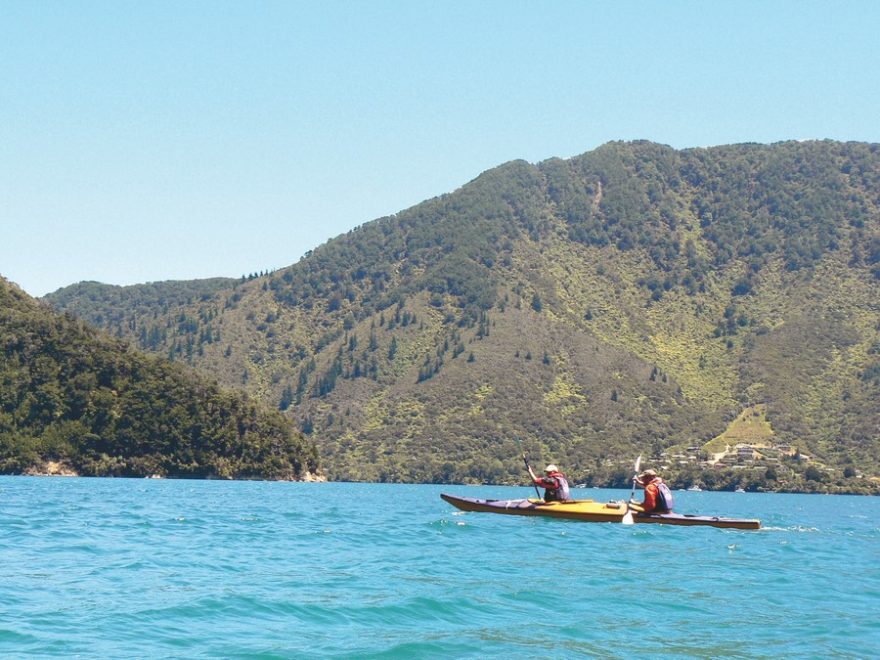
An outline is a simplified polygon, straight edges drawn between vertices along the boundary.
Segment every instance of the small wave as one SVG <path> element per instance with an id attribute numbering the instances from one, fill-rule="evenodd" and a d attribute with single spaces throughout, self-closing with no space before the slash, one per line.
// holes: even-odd
<path id="1" fill-rule="evenodd" d="M 368 627 L 393 625 L 398 626 L 414 624 L 422 625 L 427 621 L 442 622 L 456 624 L 483 613 L 471 600 L 458 597 L 447 599 L 441 599 L 422 596 L 384 605 L 365 606 L 345 609 L 344 614 L 348 622 Z"/>
<path id="2" fill-rule="evenodd" d="M 809 533 L 819 533 L 821 530 L 815 527 L 795 526 L 785 527 L 767 526 L 760 529 L 766 532 L 786 532 Z"/>
<path id="3" fill-rule="evenodd" d="M 453 658 L 466 658 L 470 657 L 479 658 L 486 657 L 484 645 L 480 644 L 469 644 L 458 641 L 449 641 L 437 640 L 433 641 L 407 642 L 394 645 L 386 649 L 371 651 L 359 651 L 356 657 L 368 660 L 382 658 L 436 658 L 440 659 Z"/>
<path id="4" fill-rule="evenodd" d="M 7 644 L 15 645 L 16 648 L 21 648 L 22 645 L 32 644 L 38 642 L 39 638 L 37 636 L 30 634 L 18 632 L 14 630 L 0 629 L 0 651 Z"/>
<path id="5" fill-rule="evenodd" d="M 463 520 L 451 520 L 444 518 L 443 519 L 435 520 L 428 523 L 428 527 L 433 528 L 445 528 L 451 526 L 465 526 L 467 523 Z"/>

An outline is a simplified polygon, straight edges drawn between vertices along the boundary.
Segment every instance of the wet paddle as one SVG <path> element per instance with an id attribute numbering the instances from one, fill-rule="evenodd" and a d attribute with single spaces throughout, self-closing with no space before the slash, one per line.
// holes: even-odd
<path id="1" fill-rule="evenodd" d="M 634 469 L 634 474 L 632 482 L 632 487 L 630 501 L 634 498 L 635 489 L 642 457 L 639 455 L 635 462 Z M 633 514 L 627 503 L 627 512 L 624 516 L 621 522 L 625 525 L 630 525 L 634 524 Z"/>

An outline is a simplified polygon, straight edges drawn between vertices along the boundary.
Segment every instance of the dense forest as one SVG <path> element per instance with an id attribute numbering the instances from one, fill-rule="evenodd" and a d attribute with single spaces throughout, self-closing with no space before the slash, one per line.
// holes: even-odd
<path id="1" fill-rule="evenodd" d="M 316 447 L 276 411 L 266 411 L 241 392 L 231 393 L 185 367 L 142 353 L 69 317 L 61 316 L 0 278 L 0 474 L 62 472 L 93 476 L 301 479 L 318 471 Z"/>
<path id="2" fill-rule="evenodd" d="M 522 479 L 520 450 L 563 464 L 578 482 L 614 483 L 639 452 L 666 466 L 673 480 L 725 487 L 746 483 L 771 489 L 871 491 L 880 464 L 880 145 L 816 141 L 679 150 L 648 142 L 611 143 L 570 160 L 552 159 L 537 164 L 515 161 L 486 172 L 463 187 L 330 240 L 288 268 L 231 282 L 159 283 L 150 288 L 78 284 L 46 297 L 51 303 L 163 357 L 185 362 L 278 408 L 318 444 L 330 478 L 363 480 L 514 482 Z M 738 443 L 732 427 L 743 413 L 759 406 L 766 418 L 763 435 L 752 442 L 779 456 L 774 463 L 705 467 Z"/>

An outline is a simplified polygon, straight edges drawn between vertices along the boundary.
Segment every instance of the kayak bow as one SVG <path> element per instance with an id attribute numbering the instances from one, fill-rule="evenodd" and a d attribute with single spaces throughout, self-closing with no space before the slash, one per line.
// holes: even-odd
<path id="1" fill-rule="evenodd" d="M 589 522 L 623 523 L 630 510 L 624 502 L 597 502 L 593 500 L 574 500 L 567 502 L 545 502 L 533 499 L 491 500 L 456 496 L 442 493 L 440 498 L 461 510 L 468 511 L 557 518 Z M 750 529 L 760 529 L 760 521 L 755 519 L 741 519 L 668 513 L 664 514 L 632 512 L 633 523 L 648 523 L 693 526 L 709 526 L 723 528 Z"/>

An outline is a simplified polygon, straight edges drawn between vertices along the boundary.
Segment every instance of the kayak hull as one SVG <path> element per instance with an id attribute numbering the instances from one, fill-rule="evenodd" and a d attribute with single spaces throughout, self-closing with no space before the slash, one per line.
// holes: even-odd
<path id="1" fill-rule="evenodd" d="M 580 500 L 569 502 L 553 502 L 545 503 L 539 500 L 520 499 L 506 500 L 489 500 L 454 496 L 443 493 L 441 498 L 461 510 L 516 515 L 535 516 L 579 520 L 589 522 L 611 522 L 620 523 L 627 512 L 626 506 L 617 502 L 600 503 L 592 500 Z"/>
<path id="2" fill-rule="evenodd" d="M 760 529 L 760 519 L 741 519 L 712 516 L 702 516 L 672 513 L 664 514 L 654 514 L 634 513 L 634 523 L 651 523 L 686 526 L 708 526 L 720 528 L 747 529 Z"/>
<path id="3" fill-rule="evenodd" d="M 592 522 L 622 523 L 628 511 L 626 504 L 622 502 L 598 502 L 591 500 L 575 500 L 568 502 L 553 502 L 545 503 L 541 500 L 529 499 L 491 500 L 456 496 L 443 493 L 440 498 L 461 510 L 466 511 L 494 513 L 510 515 L 538 516 Z M 760 529 L 760 521 L 753 519 L 739 519 L 708 516 L 685 515 L 676 513 L 658 514 L 647 514 L 634 511 L 632 517 L 633 523 L 646 524 L 660 524 L 690 526 L 707 526 L 723 528 L 748 529 Z"/>

